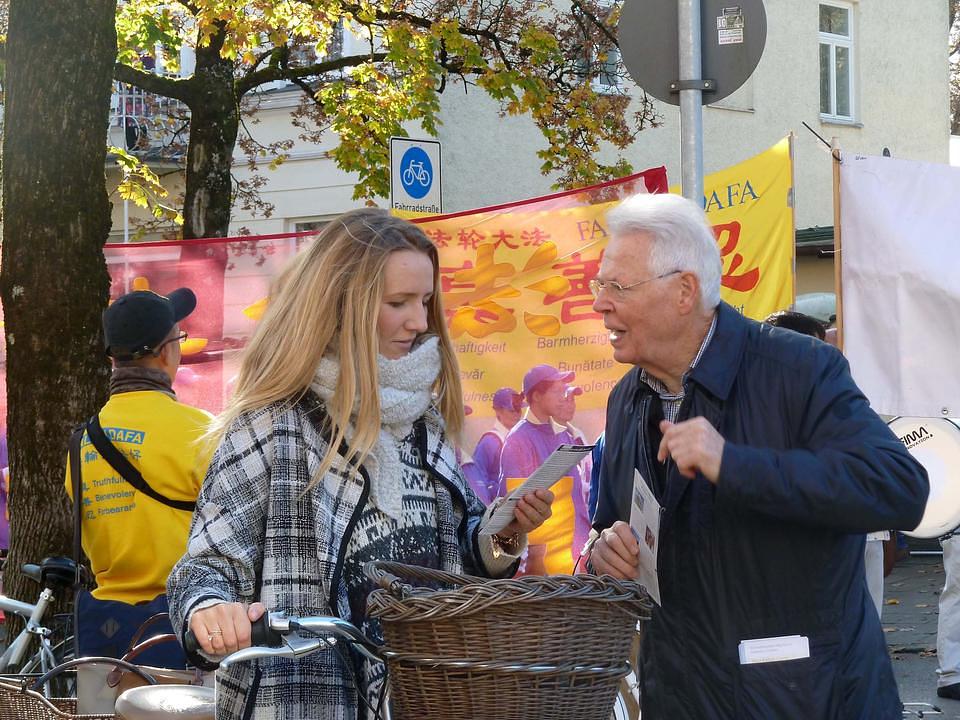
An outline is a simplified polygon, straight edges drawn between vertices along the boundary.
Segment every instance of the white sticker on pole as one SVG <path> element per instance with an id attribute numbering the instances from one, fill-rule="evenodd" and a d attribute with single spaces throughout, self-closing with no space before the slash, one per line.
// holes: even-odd
<path id="1" fill-rule="evenodd" d="M 745 24 L 743 12 L 741 6 L 734 6 L 730 7 L 723 7 L 722 14 L 717 17 L 718 45 L 742 44 L 744 41 L 744 28 Z"/>

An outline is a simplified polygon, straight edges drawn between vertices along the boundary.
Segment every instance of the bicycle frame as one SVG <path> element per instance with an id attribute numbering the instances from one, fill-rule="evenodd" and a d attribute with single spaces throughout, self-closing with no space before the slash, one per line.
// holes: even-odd
<path id="1" fill-rule="evenodd" d="M 50 641 L 51 631 L 40 623 L 55 598 L 52 588 L 44 588 L 35 604 L 18 601 L 0 594 L 0 610 L 18 615 L 26 620 L 26 625 L 16 638 L 12 640 L 0 658 L 0 673 L 21 673 L 30 665 L 28 671 L 46 673 L 58 664 Z M 25 662 L 26 655 L 29 648 L 31 636 L 37 636 L 39 643 L 39 650 L 29 661 Z M 49 698 L 53 695 L 53 690 L 49 682 L 44 684 L 44 695 Z"/>
<path id="2" fill-rule="evenodd" d="M 40 623 L 54 599 L 53 591 L 49 588 L 44 588 L 40 595 L 36 604 L 32 604 L 15 600 L 6 596 L 0 595 L 0 608 L 5 612 L 13 613 L 25 619 L 26 625 L 19 635 L 10 642 L 7 649 L 0 657 L 0 672 L 8 672 L 18 670 L 23 662 L 28 648 L 31 635 L 37 635 L 41 638 L 41 650 L 45 648 L 49 653 L 48 659 L 52 660 L 48 637 L 49 633 Z M 45 647 L 43 640 L 47 641 Z"/>

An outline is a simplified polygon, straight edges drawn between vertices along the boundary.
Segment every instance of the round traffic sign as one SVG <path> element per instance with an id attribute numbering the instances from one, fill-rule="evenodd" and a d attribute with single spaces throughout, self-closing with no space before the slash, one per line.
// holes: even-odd
<path id="1" fill-rule="evenodd" d="M 702 69 L 700 78 L 679 78 L 678 0 L 625 0 L 617 30 L 620 53 L 626 67 L 634 81 L 648 93 L 667 104 L 680 105 L 680 96 L 676 86 L 677 81 L 698 80 L 715 80 L 715 89 L 702 92 L 703 104 L 716 102 L 735 92 L 751 75 L 759 62 L 765 46 L 767 24 L 763 0 L 701 0 L 701 47 Z"/>
<path id="2" fill-rule="evenodd" d="M 425 151 L 418 147 L 410 147 L 402 156 L 400 164 L 400 177 L 402 187 L 407 194 L 415 199 L 423 198 L 429 191 L 433 183 L 433 168 L 429 157 Z"/>

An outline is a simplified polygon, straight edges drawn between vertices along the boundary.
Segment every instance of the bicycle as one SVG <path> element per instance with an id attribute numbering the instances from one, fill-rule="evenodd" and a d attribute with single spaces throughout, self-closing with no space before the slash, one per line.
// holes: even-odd
<path id="1" fill-rule="evenodd" d="M 24 564 L 21 569 L 26 576 L 40 584 L 42 589 L 35 603 L 21 602 L 0 593 L 0 610 L 22 617 L 26 624 L 21 632 L 10 641 L 0 657 L 0 675 L 11 675 L 44 674 L 73 656 L 72 620 L 69 615 L 53 616 L 60 628 L 52 629 L 42 624 L 58 593 L 73 586 L 76 575 L 76 566 L 73 560 L 63 557 L 45 558 L 40 564 Z M 53 687 L 49 682 L 44 684 L 44 693 L 48 698 L 73 690 L 66 679 Z M 37 638 L 39 646 L 34 654 L 27 655 L 33 638 Z"/>

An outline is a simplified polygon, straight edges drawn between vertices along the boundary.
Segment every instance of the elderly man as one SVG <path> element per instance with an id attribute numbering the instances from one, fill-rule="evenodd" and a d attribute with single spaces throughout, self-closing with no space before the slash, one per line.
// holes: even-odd
<path id="1" fill-rule="evenodd" d="M 921 518 L 929 490 L 926 474 L 871 408 L 851 378 L 846 361 L 835 348 L 808 337 L 752 322 L 720 300 L 721 262 L 715 240 L 699 207 L 675 195 L 631 197 L 608 215 L 611 237 L 592 288 L 617 361 L 634 365 L 612 392 L 608 402 L 605 441 L 588 565 L 594 572 L 628 579 L 638 574 L 638 543 L 627 522 L 636 471 L 663 505 L 658 570 L 662 603 L 648 625 L 642 649 L 643 720 L 892 720 L 901 716 L 901 706 L 881 627 L 864 583 L 864 533 L 889 528 L 914 528 Z"/>

